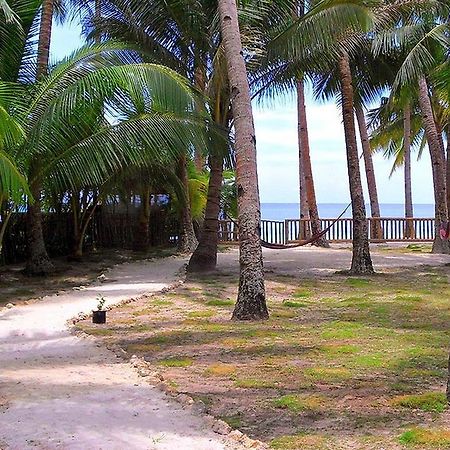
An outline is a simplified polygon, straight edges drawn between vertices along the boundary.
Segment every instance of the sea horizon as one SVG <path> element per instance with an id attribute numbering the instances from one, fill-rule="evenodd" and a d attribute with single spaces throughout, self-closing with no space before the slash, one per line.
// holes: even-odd
<path id="1" fill-rule="evenodd" d="M 300 216 L 298 203 L 284 203 L 262 202 L 261 205 L 262 220 L 275 220 L 296 219 Z M 344 203 L 318 203 L 319 216 L 323 219 L 338 218 L 349 204 Z M 405 206 L 401 203 L 380 203 L 381 217 L 404 217 Z M 413 205 L 414 213 L 414 217 L 423 218 L 434 217 L 434 204 L 429 204 L 417 203 Z M 351 207 L 343 217 L 351 217 Z M 366 204 L 366 210 L 369 217 L 370 214 L 370 205 Z"/>

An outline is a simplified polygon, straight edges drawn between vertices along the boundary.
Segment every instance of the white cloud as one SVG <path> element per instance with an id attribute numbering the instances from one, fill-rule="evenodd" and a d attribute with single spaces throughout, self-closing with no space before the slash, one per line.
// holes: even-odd
<path id="1" fill-rule="evenodd" d="M 258 158 L 261 200 L 269 203 L 298 202 L 298 155 L 297 132 L 297 116 L 294 101 L 271 105 L 271 109 L 255 107 L 255 121 L 258 150 Z M 312 162 L 318 201 L 322 203 L 345 203 L 349 197 L 344 135 L 341 115 L 337 106 L 331 103 L 325 104 L 318 104 L 309 99 L 307 107 Z M 382 203 L 403 203 L 404 197 L 402 169 L 400 169 L 389 179 L 392 162 L 385 159 L 378 153 L 374 158 L 380 201 Z M 429 157 L 425 154 L 420 162 L 413 161 L 413 193 L 415 203 L 433 203 L 433 190 Z M 364 166 L 361 162 L 363 182 L 365 187 Z M 368 202 L 368 195 L 366 190 L 366 199 Z"/>

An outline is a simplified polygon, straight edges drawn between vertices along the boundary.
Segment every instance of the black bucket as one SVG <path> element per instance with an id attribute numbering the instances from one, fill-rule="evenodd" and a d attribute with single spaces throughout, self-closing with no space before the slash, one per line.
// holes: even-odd
<path id="1" fill-rule="evenodd" d="M 106 322 L 106 311 L 93 311 L 93 313 L 92 320 L 94 324 L 105 324 Z"/>

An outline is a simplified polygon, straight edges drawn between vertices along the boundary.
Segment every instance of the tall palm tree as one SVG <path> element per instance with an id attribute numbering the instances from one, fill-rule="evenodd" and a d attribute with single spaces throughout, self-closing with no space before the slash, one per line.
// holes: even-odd
<path id="1" fill-rule="evenodd" d="M 235 0 L 218 0 L 218 6 L 221 31 L 225 56 L 227 61 L 228 74 L 234 122 L 239 218 L 240 254 L 240 276 L 238 298 L 232 317 L 237 320 L 256 320 L 267 319 L 269 315 L 266 303 L 263 266 L 262 249 L 260 235 L 261 218 L 256 156 L 256 141 L 249 84 L 247 76 L 247 71 L 242 48 L 237 9 Z"/>
<path id="2" fill-rule="evenodd" d="M 430 89 L 430 75 L 434 73 L 438 67 L 446 61 L 449 42 L 448 32 L 449 22 L 448 7 L 447 2 L 433 1 L 412 15 L 405 15 L 396 20 L 397 26 L 379 33 L 374 44 L 374 53 L 404 51 L 405 55 L 393 85 L 394 92 L 404 85 L 417 86 L 420 110 L 431 159 L 434 189 L 435 205 L 436 237 L 433 246 L 433 253 L 450 253 L 450 242 L 440 238 L 440 228 L 442 223 L 446 223 L 450 217 L 447 202 L 446 169 L 445 151 L 442 138 L 442 129 L 438 127 L 432 100 L 433 89 Z M 399 22 L 403 26 L 398 26 Z"/>
<path id="3" fill-rule="evenodd" d="M 356 134 L 356 129 L 354 119 L 354 96 L 353 79 L 351 69 L 349 55 L 344 53 L 339 61 L 339 72 L 341 85 L 342 107 L 343 118 L 347 155 L 347 161 L 353 216 L 353 255 L 350 273 L 355 274 L 369 274 L 374 272 L 370 254 L 364 197 L 361 180 Z"/>

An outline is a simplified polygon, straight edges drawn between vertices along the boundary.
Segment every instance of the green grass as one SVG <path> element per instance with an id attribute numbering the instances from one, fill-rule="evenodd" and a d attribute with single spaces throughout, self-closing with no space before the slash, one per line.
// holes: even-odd
<path id="1" fill-rule="evenodd" d="M 271 320 L 262 322 L 238 322 L 230 320 L 229 305 L 223 304 L 236 296 L 237 279 L 216 274 L 210 282 L 197 280 L 158 300 L 172 299 L 175 304 L 158 308 L 150 302 L 135 306 L 135 311 L 148 313 L 149 319 L 139 317 L 142 328 L 133 327 L 133 305 L 105 327 L 105 341 L 111 341 L 116 333 L 119 344 L 133 353 L 145 355 L 159 366 L 158 370 L 179 385 L 179 391 L 208 397 L 208 412 L 218 417 L 228 417 L 234 428 L 240 420 L 246 432 L 282 450 L 301 449 L 315 450 L 349 448 L 365 450 L 397 448 L 401 445 L 423 449 L 450 448 L 445 427 L 445 396 L 434 389 L 445 384 L 448 355 L 450 308 L 447 301 L 450 296 L 450 286 L 443 282 L 447 268 L 420 268 L 412 270 L 403 268 L 372 277 L 360 278 L 337 274 L 313 279 L 267 274 L 267 294 Z M 159 331 L 146 329 L 145 324 L 158 322 Z"/>
<path id="2" fill-rule="evenodd" d="M 344 368 L 315 367 L 303 370 L 306 377 L 316 381 L 331 382 L 335 381 L 337 382 L 345 380 L 351 378 L 351 373 L 348 369 Z"/>
<path id="3" fill-rule="evenodd" d="M 324 405 L 326 401 L 325 397 L 316 395 L 299 395 L 292 394 L 283 396 L 272 401 L 273 406 L 277 408 L 286 409 L 292 412 L 309 411 L 317 411 L 321 409 Z"/>
<path id="4" fill-rule="evenodd" d="M 273 380 L 263 379 L 250 378 L 247 378 L 243 379 L 239 379 L 235 381 L 235 386 L 240 388 L 249 389 L 263 389 L 274 388 L 278 385 Z"/>
<path id="5" fill-rule="evenodd" d="M 310 290 L 302 289 L 298 289 L 293 293 L 293 297 L 296 298 L 309 298 L 312 296 L 312 292 Z"/>
<path id="6" fill-rule="evenodd" d="M 444 412 L 447 407 L 447 399 L 445 394 L 438 392 L 428 392 L 428 393 L 412 395 L 405 395 L 397 397 L 393 401 L 394 406 L 400 406 L 405 408 L 414 409 L 418 409 L 429 412 L 441 413 Z"/>
<path id="7" fill-rule="evenodd" d="M 157 363 L 158 365 L 166 367 L 188 367 L 192 365 L 193 364 L 193 360 L 189 358 L 178 358 L 172 357 L 174 358 L 170 358 L 159 360 Z"/>
<path id="8" fill-rule="evenodd" d="M 372 282 L 371 280 L 363 278 L 348 278 L 345 283 L 352 287 L 357 288 L 361 288 L 369 286 Z"/>
<path id="9" fill-rule="evenodd" d="M 450 448 L 450 430 L 442 429 L 429 429 L 420 427 L 416 427 L 404 432 L 399 438 L 400 443 L 409 447 L 415 447 L 435 449 L 446 449 Z"/>
<path id="10" fill-rule="evenodd" d="M 308 306 L 308 304 L 304 303 L 297 302 L 289 300 L 284 300 L 283 302 L 283 306 L 290 308 L 304 308 Z"/>
<path id="11" fill-rule="evenodd" d="M 242 424 L 242 418 L 240 414 L 236 414 L 232 415 L 228 415 L 219 417 L 231 427 L 235 429 L 241 428 Z"/>

